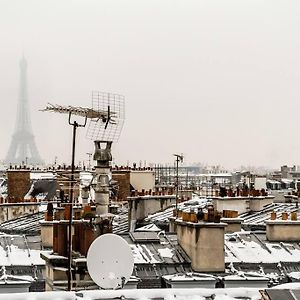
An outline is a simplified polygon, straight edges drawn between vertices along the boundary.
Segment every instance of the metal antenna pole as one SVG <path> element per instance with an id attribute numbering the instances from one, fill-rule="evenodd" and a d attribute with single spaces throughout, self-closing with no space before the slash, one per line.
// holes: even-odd
<path id="1" fill-rule="evenodd" d="M 71 119 L 72 112 L 70 112 L 69 115 L 69 124 L 74 127 L 73 128 L 73 132 L 72 153 L 72 162 L 71 166 L 70 197 L 69 203 L 70 207 L 69 225 L 68 232 L 68 291 L 71 291 L 72 287 L 71 285 L 72 275 L 72 270 L 71 266 L 72 262 L 72 231 L 73 211 L 73 189 L 74 183 L 75 161 L 75 151 L 76 133 L 77 127 L 85 127 L 85 126 L 87 122 L 87 116 L 83 125 L 78 124 L 75 120 L 72 124 Z"/>
<path id="2" fill-rule="evenodd" d="M 176 214 L 177 216 L 178 200 L 179 184 L 178 171 L 179 158 L 177 155 L 176 160 Z"/>
<path id="3" fill-rule="evenodd" d="M 177 216 L 178 201 L 179 187 L 179 180 L 178 169 L 179 161 L 182 162 L 183 160 L 183 156 L 178 154 L 173 154 L 176 158 L 176 198 L 175 202 L 176 214 L 176 218 Z"/>

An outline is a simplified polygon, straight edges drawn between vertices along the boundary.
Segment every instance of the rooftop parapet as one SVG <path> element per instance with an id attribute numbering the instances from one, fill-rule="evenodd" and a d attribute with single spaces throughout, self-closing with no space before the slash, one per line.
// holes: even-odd
<path id="1" fill-rule="evenodd" d="M 300 241 L 300 222 L 297 218 L 297 214 L 292 212 L 291 217 L 289 221 L 287 212 L 282 214 L 282 219 L 276 219 L 276 214 L 273 213 L 273 215 L 272 220 L 269 220 L 265 221 L 266 225 L 266 234 L 267 240 L 271 241 L 286 242 L 296 241 Z"/>

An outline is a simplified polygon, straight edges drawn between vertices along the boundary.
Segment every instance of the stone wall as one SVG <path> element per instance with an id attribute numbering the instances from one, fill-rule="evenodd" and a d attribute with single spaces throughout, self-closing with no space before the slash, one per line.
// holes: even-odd
<path id="1" fill-rule="evenodd" d="M 243 220 L 240 218 L 221 218 L 221 222 L 226 223 L 227 225 L 225 228 L 225 233 L 229 233 L 240 232 L 241 230 L 241 225 Z"/>
<path id="2" fill-rule="evenodd" d="M 134 190 L 140 191 L 145 190 L 153 190 L 155 186 L 155 174 L 153 170 L 131 170 L 130 175 L 130 184 L 133 186 Z"/>
<path id="3" fill-rule="evenodd" d="M 114 170 L 112 174 L 112 179 L 118 182 L 119 188 L 117 198 L 118 201 L 125 201 L 128 199 L 126 198 L 130 196 L 130 171 L 126 170 L 117 170 L 119 171 Z"/>
<path id="4" fill-rule="evenodd" d="M 210 223 L 206 222 L 196 223 L 187 222 L 180 220 L 176 220 L 176 227 L 178 242 L 190 258 L 192 263 L 192 269 L 197 272 L 224 272 L 225 268 L 224 236 L 224 229 L 227 224 L 221 223 Z"/>
<path id="5" fill-rule="evenodd" d="M 269 241 L 287 242 L 296 241 L 300 241 L 300 221 L 282 220 L 269 220 L 267 221 L 266 222 L 266 236 Z"/>
<path id="6" fill-rule="evenodd" d="M 40 221 L 41 231 L 41 241 L 42 247 L 51 248 L 53 248 L 53 221 L 46 221 L 42 220 L 44 221 Z"/>
<path id="7" fill-rule="evenodd" d="M 30 178 L 30 170 L 8 170 L 7 173 L 8 194 L 9 197 L 11 197 L 23 199 L 26 194 L 29 190 L 31 185 Z"/>
<path id="8" fill-rule="evenodd" d="M 264 205 L 265 206 L 269 204 L 273 203 L 274 199 L 273 195 L 272 197 L 259 197 L 251 199 L 250 204 L 250 210 L 254 212 L 260 211 L 264 209 Z"/>

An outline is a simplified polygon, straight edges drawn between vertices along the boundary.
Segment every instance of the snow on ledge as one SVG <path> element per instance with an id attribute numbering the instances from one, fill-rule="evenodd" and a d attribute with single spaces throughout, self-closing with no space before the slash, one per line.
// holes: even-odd
<path id="1" fill-rule="evenodd" d="M 260 300 L 261 296 L 258 289 L 233 288 L 229 289 L 192 289 L 143 289 L 121 290 L 98 290 L 90 291 L 68 292 L 51 292 L 7 294 L 0 294 L 0 300 L 54 300 L 90 300 L 113 299 L 121 299 L 121 297 L 127 299 L 142 299 L 144 300 L 156 298 L 163 298 L 167 300 L 174 300 L 179 298 L 182 300 L 191 300 L 195 299 L 200 300 L 205 300 L 205 298 L 215 295 L 215 300 L 233 300 L 238 298 L 242 298 L 254 300 Z"/>

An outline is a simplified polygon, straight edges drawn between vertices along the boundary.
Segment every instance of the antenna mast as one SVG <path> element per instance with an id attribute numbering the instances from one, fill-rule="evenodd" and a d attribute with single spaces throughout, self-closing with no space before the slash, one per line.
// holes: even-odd
<path id="1" fill-rule="evenodd" d="M 176 158 L 176 184 L 175 182 L 176 188 L 176 198 L 175 203 L 176 213 L 176 217 L 178 213 L 177 211 L 178 205 L 179 184 L 179 176 L 178 172 L 179 162 L 183 162 L 183 155 L 181 154 L 182 155 L 177 154 L 173 154 Z"/>

